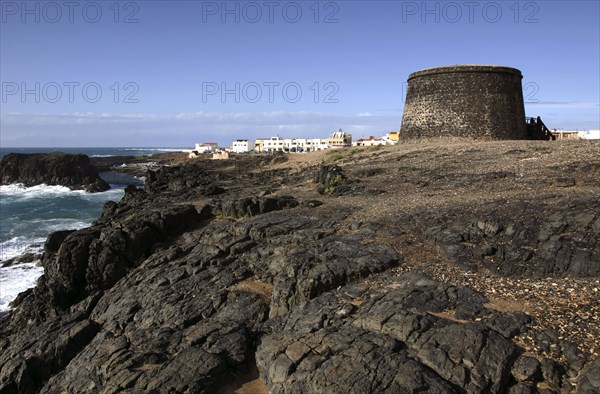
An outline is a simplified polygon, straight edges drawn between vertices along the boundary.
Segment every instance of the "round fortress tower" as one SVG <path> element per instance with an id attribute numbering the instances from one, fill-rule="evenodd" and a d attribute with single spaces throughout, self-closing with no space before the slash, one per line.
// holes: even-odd
<path id="1" fill-rule="evenodd" d="M 408 79 L 408 86 L 400 133 L 400 138 L 405 139 L 450 136 L 484 139 L 528 139 L 520 70 L 508 67 L 491 65 L 456 65 L 430 68 L 411 73 Z"/>

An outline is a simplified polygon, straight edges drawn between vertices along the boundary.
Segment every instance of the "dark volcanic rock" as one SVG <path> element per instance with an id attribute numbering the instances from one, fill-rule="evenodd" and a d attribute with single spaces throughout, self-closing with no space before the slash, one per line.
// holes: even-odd
<path id="1" fill-rule="evenodd" d="M 233 392 L 254 378 L 245 373 L 257 370 L 265 386 L 259 393 L 362 392 L 512 393 L 569 392 L 577 380 L 581 392 L 598 392 L 598 362 L 561 330 L 540 329 L 540 313 L 555 313 L 554 306 L 540 310 L 535 303 L 523 313 L 518 302 L 502 304 L 511 284 L 535 283 L 541 295 L 555 289 L 519 276 L 597 276 L 599 203 L 587 194 L 579 196 L 489 197 L 461 192 L 470 186 L 487 193 L 488 182 L 499 188 L 520 180 L 512 171 L 490 166 L 492 172 L 472 173 L 470 164 L 410 148 L 412 158 L 395 156 L 390 148 L 340 167 L 307 166 L 268 167 L 279 158 L 244 155 L 230 161 L 196 160 L 151 171 L 143 188 L 129 187 L 121 201 L 106 203 L 100 217 L 86 230 L 54 233 L 46 240 L 43 262 L 46 272 L 35 287 L 19 295 L 10 314 L 0 317 L 0 392 L 30 393 L 83 392 L 183 392 L 194 393 Z M 571 305 L 592 294 L 573 281 Z M 345 197 L 316 200 L 315 181 L 330 194 Z M 576 185 L 559 190 L 566 193 L 592 181 L 575 173 Z M 404 162 L 396 179 L 393 158 Z M 589 303 L 591 324 L 583 327 L 593 328 L 595 304 Z M 454 164 L 469 171 L 445 173 Z M 535 179 L 532 185 L 553 184 L 546 179 Z M 441 163 L 437 169 L 428 168 L 430 159 Z M 542 357 L 533 345 L 548 348 Z M 568 279 L 593 284 L 592 279 Z M 549 349 L 562 350 L 560 359 Z"/>
<path id="2" fill-rule="evenodd" d="M 536 358 L 528 356 L 521 356 L 515 363 L 512 368 L 512 375 L 519 381 L 528 381 L 533 382 L 541 380 L 541 369 L 540 362 Z"/>
<path id="3" fill-rule="evenodd" d="M 53 253 L 57 252 L 64 241 L 69 235 L 76 230 L 63 230 L 61 231 L 57 231 L 50 234 L 47 239 L 44 245 L 44 251 L 47 253 Z"/>
<path id="4" fill-rule="evenodd" d="M 341 235 L 333 233 L 324 222 L 315 219 L 286 212 L 282 212 L 277 215 L 269 215 L 259 216 L 231 229 L 237 234 L 247 234 L 256 242 L 261 242 L 260 246 L 250 250 L 241 256 L 258 277 L 270 282 L 274 285 L 270 313 L 272 317 L 287 313 L 293 307 L 336 287 L 365 277 L 372 273 L 379 272 L 398 264 L 399 258 L 395 250 L 388 246 L 373 243 L 368 237 L 359 235 Z"/>
<path id="5" fill-rule="evenodd" d="M 314 179 L 314 183 L 319 183 L 318 192 L 321 194 L 336 196 L 340 196 L 346 194 L 351 191 L 351 189 L 348 184 L 348 180 L 341 167 L 334 165 L 324 165 L 320 167 Z"/>
<path id="6" fill-rule="evenodd" d="M 51 290 L 51 294 L 57 305 L 68 306 L 88 295 L 96 291 L 110 288 L 118 280 L 125 275 L 127 271 L 138 264 L 140 260 L 148 257 L 154 246 L 172 236 L 198 223 L 202 217 L 192 205 L 179 205 L 158 210 L 143 211 L 132 214 L 112 223 L 110 227 L 94 226 L 68 234 L 55 253 L 46 253 L 43 260 L 46 279 Z"/>
<path id="7" fill-rule="evenodd" d="M 430 216 L 423 221 L 425 237 L 435 242 L 439 253 L 461 265 L 481 265 L 498 274 L 508 276 L 523 275 L 535 277 L 557 276 L 596 277 L 600 274 L 600 204 L 597 199 L 582 198 L 565 205 L 564 200 L 533 203 L 519 202 L 504 204 L 502 202 L 490 203 L 479 212 L 468 212 L 450 209 L 435 216 Z"/>
<path id="8" fill-rule="evenodd" d="M 123 164 L 135 162 L 146 162 L 150 159 L 146 159 L 142 156 L 110 156 L 106 157 L 90 157 L 90 163 L 96 168 L 98 172 L 111 171 L 114 167 L 119 166 Z"/>
<path id="9" fill-rule="evenodd" d="M 489 318 L 482 319 L 482 323 L 493 329 L 505 337 L 510 339 L 521 333 L 523 331 L 527 324 L 531 322 L 531 318 L 522 312 L 517 312 L 513 313 L 507 313 L 500 315 L 495 315 Z"/>
<path id="10" fill-rule="evenodd" d="M 152 243 L 165 241 L 165 235 L 174 234 L 201 219 L 185 205 L 144 213 L 132 218 L 117 204 L 98 225 L 68 234 L 54 254 L 48 250 L 45 259 L 47 272 L 40 286 L 19 302 L 22 310 L 32 310 L 37 299 L 43 298 L 43 287 L 65 311 L 43 314 L 36 330 L 62 325 L 65 318 L 86 322 L 95 328 L 71 357 L 58 358 L 44 351 L 55 337 L 38 336 L 33 343 L 25 336 L 10 345 L 10 351 L 0 355 L 0 387 L 15 387 L 24 392 L 34 392 L 42 387 L 42 392 L 113 391 L 124 390 L 138 391 L 215 392 L 219 381 L 233 371 L 246 369 L 254 358 L 255 341 L 269 315 L 282 315 L 291 308 L 348 282 L 385 269 L 397 263 L 397 255 L 391 248 L 373 244 L 368 238 L 335 236 L 328 223 L 287 210 L 259 215 L 244 221 L 211 225 L 179 237 L 179 244 L 146 254 Z M 12 315 L 8 327 L 16 331 L 33 319 L 29 314 L 18 312 Z M 23 375 L 19 371 L 33 364 L 50 371 L 40 376 Z M 272 288 L 272 295 L 256 292 L 256 277 L 266 286 Z M 82 311 L 75 318 L 72 311 Z M 105 252 L 113 257 L 103 259 Z"/>
<path id="11" fill-rule="evenodd" d="M 579 379 L 579 386 L 578 393 L 585 394 L 591 394 L 600 392 L 600 358 L 598 358 L 589 364 L 582 372 L 581 376 Z"/>
<path id="12" fill-rule="evenodd" d="M 31 393 L 38 392 L 43 383 L 59 370 L 68 364 L 95 336 L 99 329 L 98 325 L 85 318 L 84 314 L 77 312 L 64 318 L 49 319 L 45 325 L 31 328 L 28 336 L 23 336 L 1 344 L 2 354 L 0 364 L 0 393 Z"/>
<path id="13" fill-rule="evenodd" d="M 299 205 L 295 198 L 288 196 L 275 197 L 268 196 L 266 197 L 259 197 L 230 200 L 220 202 L 214 207 L 213 211 L 215 215 L 221 215 L 226 217 L 237 218 L 251 217 L 257 215 L 289 208 L 293 208 Z"/>
<path id="14" fill-rule="evenodd" d="M 158 193 L 156 192 L 187 194 L 193 193 L 203 195 L 216 195 L 222 193 L 222 188 L 217 188 L 216 182 L 220 179 L 219 174 L 213 170 L 220 163 L 214 163 L 210 161 L 201 161 L 199 162 L 184 166 L 162 167 L 157 170 L 149 170 L 146 174 L 146 181 L 144 187 L 149 193 Z"/>
<path id="15" fill-rule="evenodd" d="M 91 165 L 88 157 L 81 154 L 74 155 L 56 152 L 48 154 L 18 154 L 12 153 L 3 157 L 0 163 L 0 184 L 22 183 L 27 186 L 42 184 L 65 186 L 74 189 L 83 189 L 89 192 L 101 192 L 109 189 L 109 185 L 99 176 L 95 168 Z"/>
<path id="16" fill-rule="evenodd" d="M 257 362 L 263 378 L 273 392 L 284 393 L 307 392 L 432 392 L 498 392 L 508 383 L 510 367 L 517 350 L 511 342 L 492 330 L 478 323 L 461 323 L 435 316 L 430 313 L 472 304 L 469 309 L 483 311 L 482 300 L 475 292 L 467 292 L 416 275 L 405 275 L 394 285 L 394 289 L 385 292 L 357 286 L 344 287 L 335 292 L 326 293 L 267 325 L 265 335 L 261 338 L 257 353 Z"/>

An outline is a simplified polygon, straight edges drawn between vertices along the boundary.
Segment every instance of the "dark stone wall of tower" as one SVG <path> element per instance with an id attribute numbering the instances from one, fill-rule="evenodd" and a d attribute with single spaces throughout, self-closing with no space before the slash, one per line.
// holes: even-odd
<path id="1" fill-rule="evenodd" d="M 457 65 L 459 66 L 437 67 L 419 71 L 409 75 L 407 92 L 400 134 L 402 139 L 454 136 L 481 139 L 527 139 L 527 133 L 520 71 L 511 67 L 471 65 Z"/>

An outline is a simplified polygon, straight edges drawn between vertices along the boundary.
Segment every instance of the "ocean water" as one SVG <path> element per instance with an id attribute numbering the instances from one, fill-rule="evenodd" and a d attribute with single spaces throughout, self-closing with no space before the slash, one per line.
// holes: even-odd
<path id="1" fill-rule="evenodd" d="M 101 193 L 87 193 L 83 191 L 74 191 L 62 186 L 39 185 L 28 188 L 18 184 L 0 186 L 0 313 L 9 310 L 9 303 L 21 292 L 35 286 L 37 279 L 44 273 L 37 261 L 5 267 L 1 266 L 8 260 L 29 253 L 40 253 L 43 249 L 43 244 L 49 233 L 60 230 L 87 228 L 99 216 L 106 201 L 119 201 L 124 193 L 123 189 L 128 184 L 140 182 L 125 176 L 114 177 L 106 179 L 111 185 L 111 189 Z M 55 151 L 70 153 L 83 153 L 89 156 L 118 156 L 141 155 L 180 150 L 168 148 L 14 148 L 0 148 L 0 157 L 11 152 L 24 153 L 45 153 Z"/>
<path id="2" fill-rule="evenodd" d="M 160 148 L 128 147 L 106 148 L 4 148 L 0 147 L 0 158 L 9 153 L 48 153 L 56 151 L 73 154 L 82 153 L 92 157 L 128 156 L 137 156 L 162 153 L 171 152 L 178 152 L 188 148 Z"/>

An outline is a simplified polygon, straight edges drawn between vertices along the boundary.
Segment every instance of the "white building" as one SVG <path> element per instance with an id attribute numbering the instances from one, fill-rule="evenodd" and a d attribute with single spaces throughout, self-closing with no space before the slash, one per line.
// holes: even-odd
<path id="1" fill-rule="evenodd" d="M 217 151 L 218 149 L 218 144 L 214 142 L 206 142 L 204 143 L 197 143 L 196 142 L 194 151 L 198 152 L 199 154 L 206 153 L 212 153 Z"/>
<path id="2" fill-rule="evenodd" d="M 270 138 L 260 138 L 255 141 L 254 148 L 255 152 L 261 152 L 266 153 L 279 152 L 296 153 L 309 152 L 327 149 L 328 147 L 328 143 L 326 139 L 298 139 L 294 138 L 288 139 L 283 139 L 279 137 L 272 137 Z"/>
<path id="3" fill-rule="evenodd" d="M 574 140 L 572 139 L 595 140 L 600 139 L 600 130 L 572 130 L 552 129 L 551 133 L 556 140 Z"/>
<path id="4" fill-rule="evenodd" d="M 255 141 L 254 148 L 255 152 L 264 152 L 268 153 L 273 152 L 283 152 L 283 140 L 279 137 L 272 137 L 270 138 L 259 138 Z"/>
<path id="5" fill-rule="evenodd" d="M 328 144 L 326 139 L 283 139 L 283 151 L 291 153 L 299 153 L 316 151 L 323 150 L 328 148 Z"/>
<path id="6" fill-rule="evenodd" d="M 361 139 L 357 140 L 352 143 L 353 146 L 374 146 L 385 145 L 388 143 L 382 138 L 376 138 L 373 136 L 371 136 L 367 139 Z"/>
<path id="7" fill-rule="evenodd" d="M 300 140 L 302 143 L 301 147 L 303 148 L 302 152 L 307 152 L 318 151 L 328 149 L 328 144 L 327 139 L 322 139 L 316 138 L 314 139 L 302 139 Z"/>
<path id="8" fill-rule="evenodd" d="M 580 134 L 581 132 L 577 130 L 568 130 L 556 129 L 552 129 L 550 132 L 555 140 L 564 140 L 581 139 Z"/>
<path id="9" fill-rule="evenodd" d="M 588 130 L 590 131 L 586 131 L 580 132 L 579 137 L 579 138 L 589 140 L 595 140 L 600 139 L 600 130 Z"/>
<path id="10" fill-rule="evenodd" d="M 234 141 L 233 142 L 231 151 L 235 153 L 247 153 L 251 151 L 251 145 L 248 139 L 239 139 Z"/>

